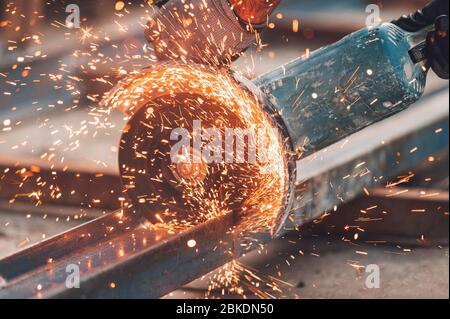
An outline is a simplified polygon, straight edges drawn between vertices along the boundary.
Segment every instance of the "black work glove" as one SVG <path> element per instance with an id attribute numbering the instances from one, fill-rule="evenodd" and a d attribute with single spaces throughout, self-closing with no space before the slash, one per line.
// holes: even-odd
<path id="1" fill-rule="evenodd" d="M 449 17 L 449 0 L 434 0 L 421 10 L 415 12 L 404 16 L 392 22 L 393 23 L 408 32 L 416 32 L 426 27 L 435 24 L 435 31 L 429 32 L 427 39 L 426 53 L 429 65 L 438 76 L 443 79 L 449 79 L 449 39 L 448 35 Z"/>

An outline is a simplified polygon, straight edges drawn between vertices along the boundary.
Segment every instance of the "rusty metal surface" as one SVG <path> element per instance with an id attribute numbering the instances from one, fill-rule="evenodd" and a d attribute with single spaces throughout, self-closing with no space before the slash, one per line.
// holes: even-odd
<path id="1" fill-rule="evenodd" d="M 46 265 L 61 258 L 65 258 L 76 252 L 77 250 L 82 249 L 88 246 L 93 246 L 103 240 L 107 240 L 121 233 L 124 229 L 132 226 L 133 222 L 129 219 L 123 219 L 119 224 L 119 219 L 116 214 L 110 214 L 75 228 L 30 247 L 10 256 L 5 258 L 0 261 L 0 273 L 3 278 L 10 279 L 17 277 L 25 273 Z"/>
<path id="2" fill-rule="evenodd" d="M 164 230 L 151 230 L 143 228 L 141 224 L 127 227 L 125 232 L 102 239 L 86 237 L 88 228 L 93 228 L 98 235 L 100 227 L 104 227 L 104 218 L 88 224 L 23 252 L 0 261 L 0 273 L 7 285 L 0 290 L 0 298 L 131 298 L 135 297 L 146 298 L 154 298 L 159 297 L 229 261 L 233 256 L 227 252 L 234 251 L 232 235 L 228 232 L 233 225 L 234 219 L 231 214 L 222 218 L 218 218 L 180 234 L 169 234 Z M 81 289 L 66 289 L 65 282 L 67 277 L 66 268 L 70 264 L 79 265 L 81 274 Z M 194 248 L 188 248 L 187 242 L 193 239 L 197 244 Z M 54 261 L 45 263 L 47 256 L 55 256 Z M 57 253 L 66 253 L 63 257 L 58 259 Z M 23 265 L 21 269 L 16 269 L 16 265 Z M 36 258 L 41 262 L 37 265 Z"/>

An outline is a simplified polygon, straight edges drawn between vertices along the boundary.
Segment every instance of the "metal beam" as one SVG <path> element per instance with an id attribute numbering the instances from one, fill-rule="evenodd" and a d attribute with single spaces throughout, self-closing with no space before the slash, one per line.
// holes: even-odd
<path id="1" fill-rule="evenodd" d="M 392 244 L 429 246 L 448 245 L 449 239 L 449 190 L 435 189 L 411 188 L 406 184 L 401 187 L 380 187 L 370 190 L 369 195 L 365 194 L 341 206 L 336 210 L 319 219 L 314 223 L 302 228 L 302 234 L 306 235 L 310 233 L 326 235 L 349 241 L 355 241 L 355 234 L 357 234 L 357 243 L 364 242 L 378 244 L 388 243 Z"/>
<path id="2" fill-rule="evenodd" d="M 69 232 L 49 241 L 49 246 L 37 245 L 17 256 L 12 256 L 0 262 L 0 272 L 6 284 L 0 291 L 0 298 L 157 298 L 222 265 L 234 257 L 229 252 L 234 252 L 232 234 L 228 231 L 233 227 L 234 219 L 232 214 L 209 221 L 181 234 L 170 234 L 163 230 L 148 230 L 139 225 L 129 228 L 121 234 L 100 241 L 96 238 L 88 239 L 87 246 L 68 248 L 64 246 L 79 241 L 88 228 L 92 228 L 90 234 L 103 233 L 104 227 L 96 227 L 104 220 L 101 219 Z M 81 289 L 68 289 L 65 284 L 67 276 L 66 267 L 71 264 L 80 266 L 81 282 Z M 63 256 L 50 263 L 43 263 L 46 256 L 58 256 L 59 252 Z M 188 240 L 195 240 L 197 245 L 190 249 L 187 244 Z M 32 265 L 37 255 L 41 260 L 41 266 Z M 16 265 L 27 265 L 27 267 L 17 270 Z"/>
<path id="3" fill-rule="evenodd" d="M 296 225 L 301 225 L 318 217 L 323 213 L 355 198 L 367 189 L 380 185 L 385 185 L 394 179 L 400 174 L 413 170 L 429 160 L 429 157 L 448 152 L 449 146 L 449 112 L 448 105 L 449 97 L 448 88 L 422 100 L 422 101 L 411 108 L 381 122 L 373 125 L 358 133 L 302 160 L 297 163 L 297 178 L 296 199 L 293 216 Z"/>
<path id="4" fill-rule="evenodd" d="M 63 165 L 51 165 L 46 161 L 32 160 L 4 158 L 0 157 L 0 199 L 11 201 L 28 202 L 35 203 L 39 201 L 44 204 L 52 204 L 103 209 L 112 211 L 120 208 L 120 203 L 118 199 L 122 191 L 120 178 L 113 170 L 109 170 L 104 169 L 100 172 L 98 168 L 87 165 L 81 165 L 71 164 L 70 167 Z M 53 191 L 55 187 L 58 187 L 58 192 Z"/>

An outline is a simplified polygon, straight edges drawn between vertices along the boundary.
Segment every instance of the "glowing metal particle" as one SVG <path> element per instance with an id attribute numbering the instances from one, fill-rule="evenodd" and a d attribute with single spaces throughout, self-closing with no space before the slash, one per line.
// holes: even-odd
<path id="1" fill-rule="evenodd" d="M 190 239 L 189 241 L 188 239 L 187 246 L 190 248 L 194 248 L 197 244 L 196 240 L 192 239 Z"/>

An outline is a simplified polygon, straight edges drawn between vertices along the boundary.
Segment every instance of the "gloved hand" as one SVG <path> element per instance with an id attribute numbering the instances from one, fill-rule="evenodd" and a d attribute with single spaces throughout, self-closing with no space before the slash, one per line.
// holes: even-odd
<path id="1" fill-rule="evenodd" d="M 415 32 L 434 24 L 435 26 L 435 31 L 430 32 L 427 37 L 427 43 L 426 54 L 430 66 L 439 77 L 445 79 L 449 79 L 449 39 L 448 35 L 449 15 L 449 0 L 435 0 L 422 9 L 401 18 L 392 22 L 406 31 L 411 32 Z"/>
<path id="2" fill-rule="evenodd" d="M 147 40 L 154 46 L 157 57 L 161 60 L 174 59 L 190 62 L 202 63 L 216 66 L 232 61 L 234 57 L 253 43 L 258 35 L 257 31 L 244 25 L 238 18 L 227 0 L 184 0 L 170 0 L 160 8 L 149 22 L 145 33 Z"/>

